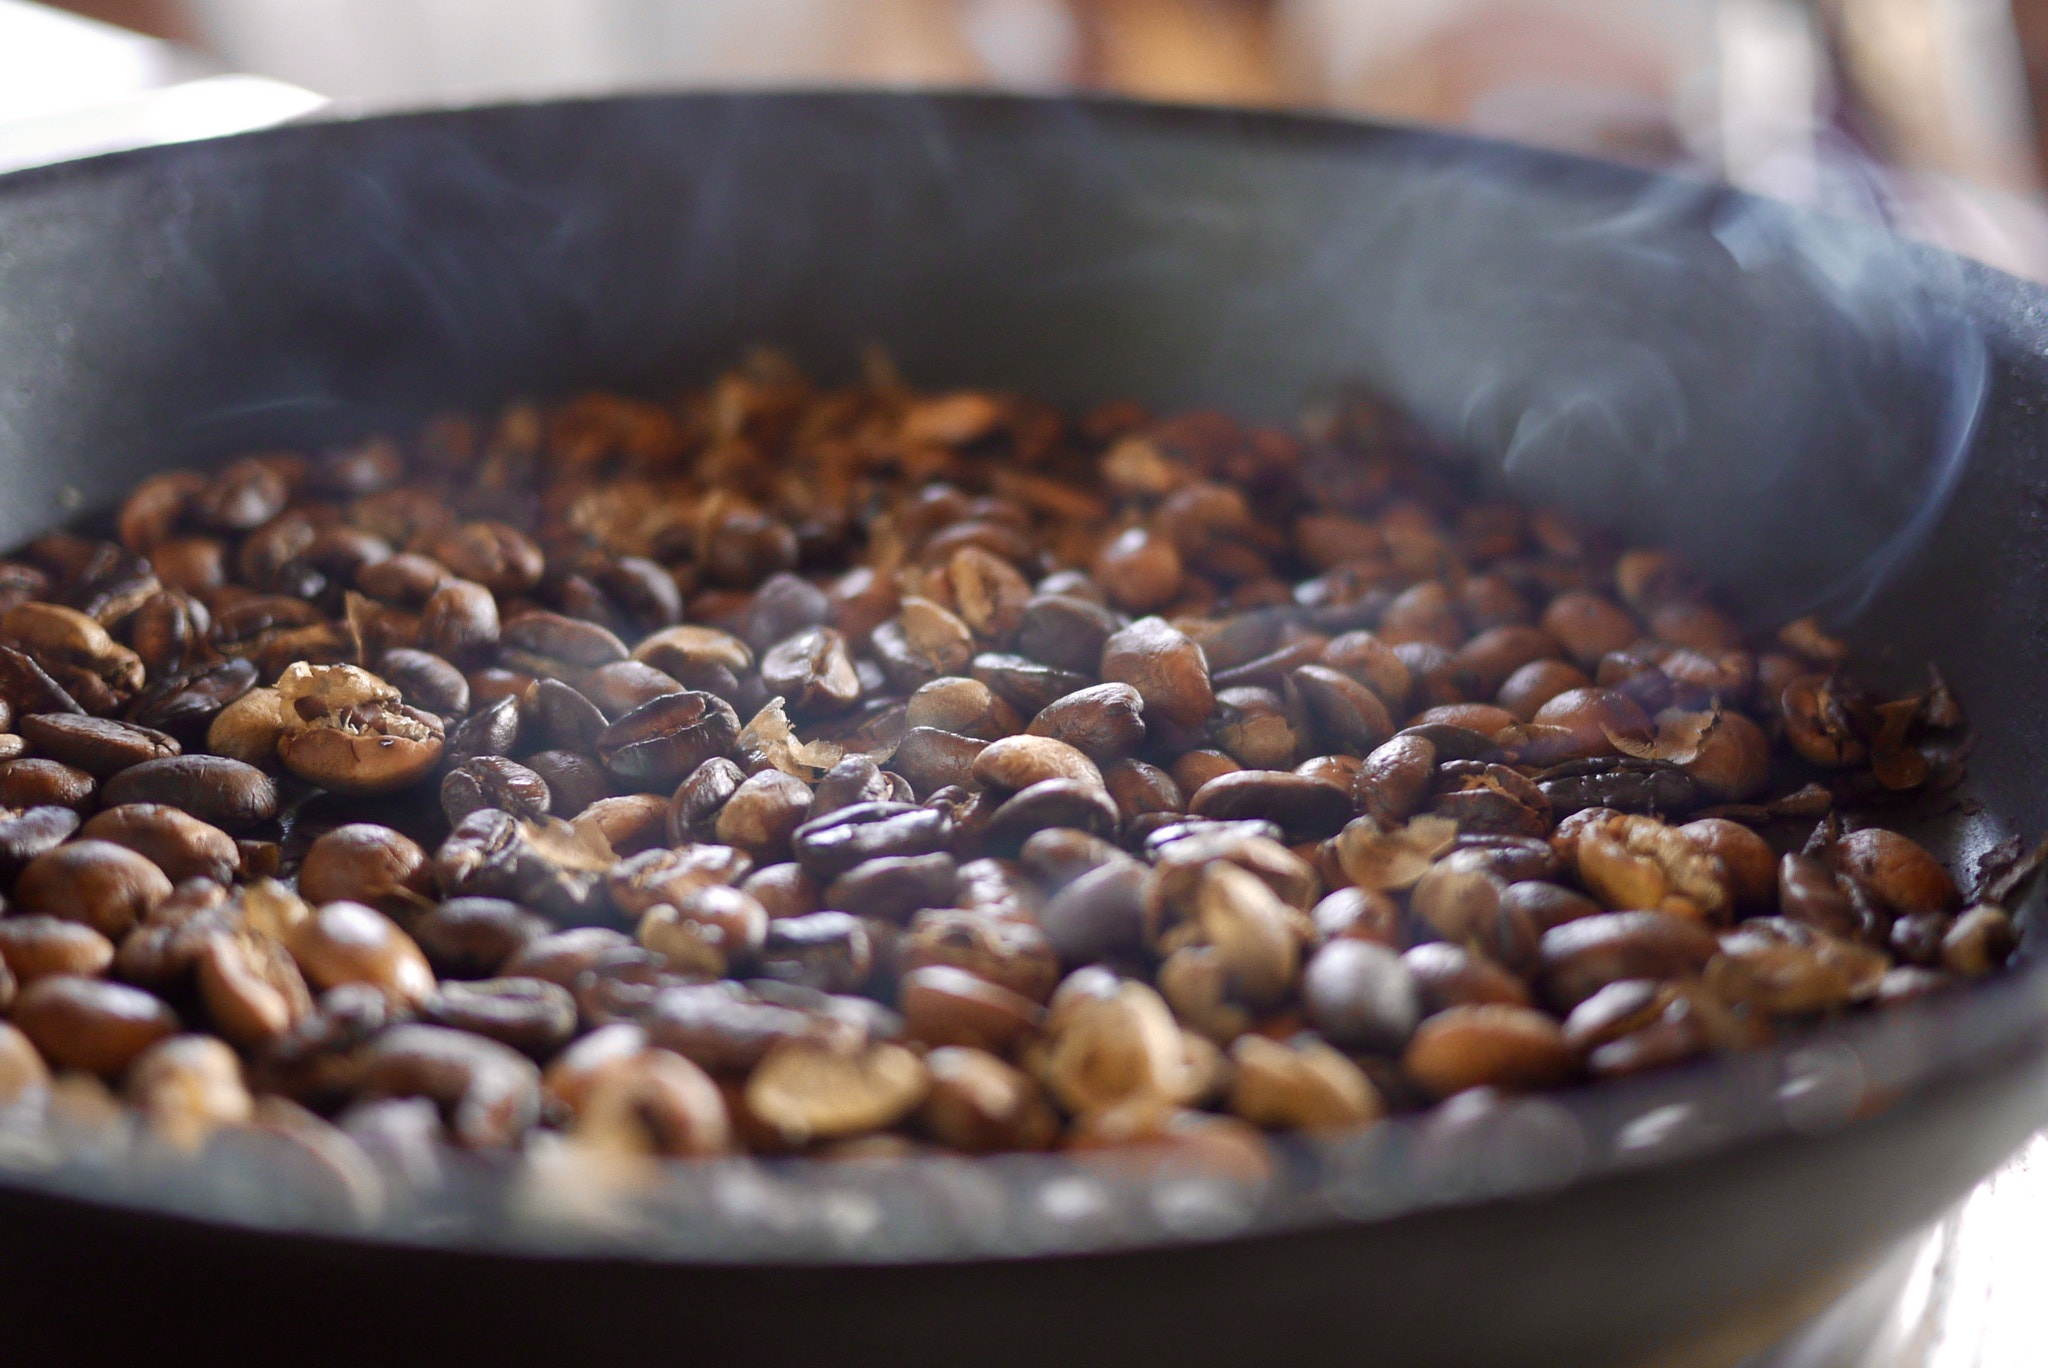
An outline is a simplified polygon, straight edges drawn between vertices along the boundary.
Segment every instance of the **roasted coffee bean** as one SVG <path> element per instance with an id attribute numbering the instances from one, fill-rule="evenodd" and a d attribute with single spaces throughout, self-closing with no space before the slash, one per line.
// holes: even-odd
<path id="1" fill-rule="evenodd" d="M 797 827 L 791 842 L 796 862 L 820 879 L 833 879 L 870 859 L 894 855 L 924 855 L 947 850 L 952 836 L 952 819 L 942 811 L 895 802 L 867 802 L 848 805 Z"/>
<path id="2" fill-rule="evenodd" d="M 1032 1000 L 952 965 L 930 964 L 910 970 L 901 981 L 900 999 L 909 1037 L 931 1047 L 954 1045 L 981 1048 L 1001 1055 L 1042 1025 L 1044 1011 Z"/>
<path id="3" fill-rule="evenodd" d="M 0 808 L 17 809 L 51 806 L 67 807 L 77 813 L 91 812 L 100 786 L 88 772 L 49 759 L 22 758 L 0 762 Z"/>
<path id="4" fill-rule="evenodd" d="M 761 902 L 771 919 L 808 914 L 821 909 L 821 889 L 816 879 L 792 861 L 771 865 L 750 874 L 740 882 L 740 887 Z"/>
<path id="5" fill-rule="evenodd" d="M 656 698 L 685 691 L 684 685 L 660 671 L 636 661 L 624 660 L 598 667 L 583 677 L 583 691 L 593 705 L 607 716 L 620 716 Z"/>
<path id="6" fill-rule="evenodd" d="M 471 692 L 468 681 L 453 664 L 439 656 L 423 650 L 400 648 L 386 651 L 378 661 L 377 674 L 399 690 L 404 704 L 441 716 L 445 721 L 462 719 L 470 712 Z"/>
<path id="7" fill-rule="evenodd" d="M 926 965 L 949 965 L 1006 988 L 1036 1003 L 1050 998 L 1060 976 L 1060 962 L 1048 937 L 1030 922 L 974 910 L 936 909 L 917 914 L 897 949 L 900 966 L 905 973 Z"/>
<path id="8" fill-rule="evenodd" d="M 901 924 L 923 908 L 949 906 L 957 886 L 957 865 L 951 854 L 935 852 L 916 856 L 885 856 L 865 861 L 833 879 L 820 895 L 824 906 Z"/>
<path id="9" fill-rule="evenodd" d="M 373 823 L 350 823 L 324 833 L 310 844 L 301 863 L 298 884 L 300 895 L 312 903 L 351 902 L 365 904 L 403 922 L 415 918 L 433 904 L 436 888 L 433 864 L 426 852 L 414 841 L 394 829 Z"/>
<path id="10" fill-rule="evenodd" d="M 141 990 L 105 981 L 56 973 L 21 988 L 10 1015 L 14 1026 L 53 1064 L 111 1078 L 119 1075 L 144 1049 L 178 1032 L 178 1018 L 164 1002 Z"/>
<path id="11" fill-rule="evenodd" d="M 448 734 L 444 749 L 444 759 L 454 765 L 475 757 L 510 755 L 518 744 L 521 728 L 518 704 L 515 698 L 505 697 L 482 705 Z"/>
<path id="12" fill-rule="evenodd" d="M 713 1073 L 735 1073 L 752 1070 L 778 1042 L 807 1038 L 821 1028 L 807 1013 L 762 1001 L 733 982 L 665 988 L 656 993 L 642 1021 L 650 1042 L 679 1054 Z"/>
<path id="13" fill-rule="evenodd" d="M 37 913 L 0 918 L 0 958 L 16 983 L 25 984 L 54 973 L 90 978 L 102 975 L 114 959 L 114 944 L 104 935 L 83 923 Z"/>
<path id="14" fill-rule="evenodd" d="M 1118 627 L 1116 616 L 1100 604 L 1062 594 L 1038 594 L 1024 604 L 1015 646 L 1022 655 L 1060 668 L 1083 673 L 1093 673 L 1100 664 L 1105 643 Z M 1159 603 L 1148 603 L 1145 608 L 1158 607 Z"/>
<path id="15" fill-rule="evenodd" d="M 1102 786 L 1065 777 L 1039 781 L 1008 796 L 994 811 L 983 834 L 983 846 L 992 853 L 1013 855 L 1033 832 L 1053 827 L 1066 827 L 1105 837 L 1116 833 L 1120 812 Z"/>
<path id="16" fill-rule="evenodd" d="M 798 714 L 831 712 L 850 706 L 860 698 L 862 688 L 843 634 L 828 627 L 812 627 L 780 641 L 762 654 L 760 668 L 762 684 L 772 693 L 783 696 L 791 711 Z"/>
<path id="17" fill-rule="evenodd" d="M 581 1145 L 607 1151 L 693 1159 L 714 1156 L 730 1150 L 734 1138 L 727 1100 L 704 1070 L 671 1051 L 647 1047 L 606 1066 L 594 1076 L 577 1110 L 575 1134 Z"/>
<path id="18" fill-rule="evenodd" d="M 236 658 L 197 666 L 158 678 L 133 700 L 126 711 L 127 720 L 171 734 L 189 749 L 203 742 L 216 715 L 255 686 L 258 670 L 252 661 Z"/>
<path id="19" fill-rule="evenodd" d="M 1308 739 L 1277 693 L 1262 688 L 1226 688 L 1215 696 L 1216 715 L 1209 731 L 1218 748 L 1245 767 L 1255 769 L 1290 769 L 1307 746 Z"/>
<path id="20" fill-rule="evenodd" d="M 534 821 L 546 817 L 551 810 L 552 795 L 545 780 L 533 770 L 505 756 L 476 756 L 448 771 L 440 785 L 440 807 L 452 825 L 474 812 L 488 807 L 503 810 L 523 820 Z"/>
<path id="21" fill-rule="evenodd" d="M 951 786 L 964 786 L 975 782 L 974 767 L 979 756 L 989 743 L 976 738 L 938 730 L 930 727 L 914 727 L 905 733 L 890 762 L 891 768 L 909 782 L 914 793 L 927 796 L 939 789 Z"/>
<path id="22" fill-rule="evenodd" d="M 401 703 L 398 690 L 370 673 L 348 665 L 310 666 L 300 663 L 289 667 L 279 679 L 280 715 L 285 725 L 276 749 L 281 762 L 299 777 L 334 792 L 355 795 L 376 795 L 397 792 L 426 776 L 439 763 L 444 747 L 444 729 L 439 717 Z"/>
<path id="23" fill-rule="evenodd" d="M 678 785 L 670 802 L 666 822 L 666 832 L 671 845 L 712 838 L 715 832 L 719 813 L 747 777 L 737 764 L 725 757 L 715 757 L 702 763 Z"/>
<path id="24" fill-rule="evenodd" d="M 949 1045 L 932 1051 L 925 1058 L 931 1080 L 929 1092 L 917 1113 L 920 1124 L 943 1144 L 970 1153 L 1043 1150 L 1050 1146 L 1058 1132 L 1058 1118 L 1036 1082 L 986 1050 Z"/>
<path id="25" fill-rule="evenodd" d="M 499 978 L 470 982 L 445 983 L 419 1007 L 421 1021 L 470 1032 L 509 1046 L 534 1059 L 548 1059 L 574 1036 L 577 1020 L 576 1002 L 567 990 L 556 984 L 533 978 Z"/>
<path id="26" fill-rule="evenodd" d="M 218 756 L 189 754 L 141 763 L 123 771 L 106 782 L 101 797 L 108 807 L 134 803 L 155 803 L 173 806 L 230 833 L 248 829 L 277 815 L 279 799 L 276 781 L 254 766 Z"/>
<path id="27" fill-rule="evenodd" d="M 1143 900 L 1147 871 L 1138 861 L 1120 858 L 1103 863 L 1071 880 L 1049 900 L 1038 919 L 1049 943 L 1063 964 L 1075 967 L 1137 952 L 1144 937 Z"/>
<path id="28" fill-rule="evenodd" d="M 1095 682 L 1091 674 L 1047 664 L 1022 656 L 997 653 L 983 653 L 972 658 L 971 676 L 985 685 L 1010 706 L 1026 716 L 1035 716 L 1058 700 L 1081 690 Z"/>
<path id="29" fill-rule="evenodd" d="M 594 750 L 599 736 L 609 724 L 606 713 L 583 692 L 560 680 L 540 677 L 529 687 L 523 701 L 525 721 L 522 734 L 528 744 L 544 749 L 559 749 L 588 752 Z"/>
<path id="30" fill-rule="evenodd" d="M 364 1097 L 426 1097 L 437 1105 L 450 1138 L 464 1147 L 486 1149 L 510 1146 L 540 1118 L 539 1072 L 531 1062 L 507 1046 L 467 1032 L 429 1025 L 408 1024 L 392 1027 L 363 1048 L 355 1066 L 357 1095 Z"/>
<path id="31" fill-rule="evenodd" d="M 103 779 L 138 763 L 178 755 L 182 749 L 172 736 L 144 727 L 107 718 L 60 713 L 26 715 L 19 720 L 19 731 L 40 756 L 77 768 Z"/>
<path id="32" fill-rule="evenodd" d="M 106 808 L 89 819 L 79 830 L 83 838 L 108 842 L 128 848 L 154 863 L 174 885 L 193 878 L 205 878 L 224 885 L 232 882 L 242 863 L 241 850 L 227 833 L 173 806 L 139 803 Z"/>
<path id="33" fill-rule="evenodd" d="M 1663 911 L 1626 911 L 1576 918 L 1545 933 L 1540 947 L 1543 995 L 1560 1010 L 1568 1011 L 1611 982 L 1638 978 L 1666 979 L 1698 974 L 1719 949 L 1712 933 L 1699 922 Z"/>
<path id="34" fill-rule="evenodd" d="M 103 840 L 78 840 L 52 848 L 27 862 L 15 886 L 15 900 L 23 910 L 41 912 L 86 924 L 114 940 L 124 935 L 172 893 L 172 883 L 156 865 L 130 849 Z"/>
<path id="35" fill-rule="evenodd" d="M 1318 741 L 1335 750 L 1364 755 L 1391 739 L 1395 724 L 1382 700 L 1357 679 L 1324 665 L 1308 664 L 1288 674 L 1289 689 L 1299 699 Z"/>
<path id="36" fill-rule="evenodd" d="M 1403 1057 L 1403 1069 L 1434 1097 L 1446 1097 L 1472 1087 L 1492 1087 L 1515 1091 L 1548 1088 L 1570 1080 L 1578 1065 L 1557 1021 L 1529 1007 L 1493 1004 L 1453 1007 L 1428 1019 L 1418 1028 Z"/>
<path id="37" fill-rule="evenodd" d="M 925 1097 L 930 1082 L 923 1062 L 915 1053 L 894 1044 L 875 1043 L 856 1050 L 804 1038 L 776 1044 L 749 1076 L 744 1094 L 749 1112 L 791 1144 L 863 1134 L 888 1128 L 910 1114 Z"/>
<path id="38" fill-rule="evenodd" d="M 1143 718 L 1144 702 L 1137 689 L 1126 683 L 1108 683 L 1084 688 L 1051 702 L 1032 719 L 1028 733 L 1066 743 L 1102 765 L 1131 756 L 1144 744 L 1147 734 Z"/>
<path id="39" fill-rule="evenodd" d="M 1310 914 L 1317 934 L 1323 940 L 1342 938 L 1359 939 L 1398 949 L 1403 948 L 1406 939 L 1400 906 L 1385 893 L 1354 886 L 1336 889 L 1316 903 Z"/>
<path id="40" fill-rule="evenodd" d="M 1353 817 L 1350 794 L 1334 786 L 1285 771 L 1249 769 L 1219 776 L 1202 785 L 1189 799 L 1188 810 L 1191 815 L 1225 821 L 1260 817 L 1278 823 L 1291 841 L 1313 841 L 1333 835 Z"/>
<path id="41" fill-rule="evenodd" d="M 608 772 L 624 781 L 659 788 L 672 788 L 707 759 L 730 753 L 739 737 L 739 721 L 730 704 L 710 694 L 686 692 L 653 699 L 610 725 L 595 739 L 598 756 Z"/>
<path id="42" fill-rule="evenodd" d="M 415 1008 L 435 991 L 435 976 L 415 943 L 391 919 L 361 903 L 338 901 L 327 903 L 286 933 L 285 945 L 314 988 L 323 990 L 347 983 L 368 984 L 385 992 L 398 1005 Z"/>
<path id="43" fill-rule="evenodd" d="M 673 849 L 656 848 L 618 862 L 607 870 L 604 882 L 612 902 L 628 917 L 637 917 L 658 903 L 678 903 L 691 893 L 711 885 L 736 884 L 753 867 L 751 858 L 730 846 L 702 844 Z"/>
<path id="44" fill-rule="evenodd" d="M 1921 911 L 1956 911 L 1962 899 L 1953 879 L 1932 855 L 1908 837 L 1876 827 L 1850 833 L 1834 845 L 1829 855 L 1835 868 L 1871 893 L 1886 910 L 1898 916 Z"/>
<path id="45" fill-rule="evenodd" d="M 500 809 L 482 809 L 461 820 L 435 854 L 435 877 L 444 896 L 502 897 L 523 904 L 549 917 L 572 924 L 588 924 L 608 919 L 612 911 L 603 876 L 610 863 L 575 837 L 574 831 L 555 819 L 546 824 L 524 823 Z"/>
<path id="46" fill-rule="evenodd" d="M 595 760 L 575 752 L 551 750 L 525 756 L 526 767 L 547 785 L 550 796 L 550 811 L 555 817 L 574 819 L 592 804 L 611 795 L 611 786 L 605 771 Z"/>
<path id="47" fill-rule="evenodd" d="M 80 828 L 78 813 L 67 807 L 46 805 L 19 809 L 0 806 L 0 880 L 11 882 L 23 867 L 37 856 L 56 847 Z"/>
<path id="48" fill-rule="evenodd" d="M 420 645 L 435 654 L 458 663 L 468 661 L 499 644 L 502 627 L 497 603 L 489 588 L 468 579 L 447 578 L 427 596 L 421 610 Z"/>
<path id="49" fill-rule="evenodd" d="M 1398 952 L 1369 940 L 1341 937 L 1326 944 L 1310 959 L 1303 974 L 1302 995 L 1310 1020 L 1323 1035 L 1338 1045 L 1390 1054 L 1403 1050 L 1422 1016 L 1421 988 Z"/>
<path id="50" fill-rule="evenodd" d="M 1555 816 L 1562 817 L 1587 808 L 1609 808 L 1620 811 L 1675 816 L 1691 811 L 1700 801 L 1700 788 L 1684 770 L 1671 762 L 1622 758 L 1564 763 L 1545 771 L 1537 786 L 1548 801 Z"/>
<path id="51" fill-rule="evenodd" d="M 600 799 L 587 806 L 572 822 L 574 829 L 593 845 L 600 840 L 617 855 L 628 856 L 665 844 L 670 801 L 654 794 L 636 794 Z"/>
<path id="52" fill-rule="evenodd" d="M 1459 945 L 1435 942 L 1409 948 L 1402 957 L 1421 991 L 1425 1015 L 1432 1015 L 1452 1007 L 1498 1003 L 1522 1006 L 1531 1006 L 1531 994 L 1521 979 L 1504 967 Z"/>
<path id="53" fill-rule="evenodd" d="M 2003 964 L 2018 946 L 2019 932 L 2012 919 L 2002 908 L 1989 904 L 1979 904 L 1960 915 L 1941 942 L 1941 967 L 1963 978 L 1981 977 Z"/>
<path id="54" fill-rule="evenodd" d="M 867 983 L 875 966 L 874 942 L 861 918 L 839 911 L 821 911 L 769 920 L 760 953 L 760 971 L 766 977 L 831 993 L 854 993 Z"/>
<path id="55" fill-rule="evenodd" d="M 773 863 L 788 856 L 791 835 L 807 820 L 812 799 L 810 787 L 794 776 L 773 769 L 755 773 L 740 784 L 719 811 L 715 827 L 717 840 L 746 852 L 758 863 Z"/>
<path id="56" fill-rule="evenodd" d="M 124 1082 L 123 1092 L 157 1137 L 188 1152 L 197 1150 L 209 1134 L 223 1127 L 238 1126 L 250 1121 L 255 1105 L 243 1078 L 241 1063 L 233 1051 L 219 1040 L 200 1035 L 178 1035 L 155 1043 L 135 1059 Z"/>
<path id="57" fill-rule="evenodd" d="M 480 979 L 494 977 L 509 960 L 551 930 L 546 920 L 505 899 L 470 897 L 444 900 L 413 922 L 411 934 L 437 974 L 445 979 Z"/>
<path id="58" fill-rule="evenodd" d="M 992 788 L 1014 792 L 1045 780 L 1058 779 L 1076 781 L 1100 787 L 1103 783 L 1102 773 L 1083 751 L 1061 741 L 1046 736 L 1012 736 L 992 743 L 980 751 L 973 762 L 971 777 Z"/>

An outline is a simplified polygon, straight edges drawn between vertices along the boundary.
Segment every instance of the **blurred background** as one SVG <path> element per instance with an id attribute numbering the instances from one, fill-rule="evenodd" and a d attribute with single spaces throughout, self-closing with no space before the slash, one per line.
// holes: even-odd
<path id="1" fill-rule="evenodd" d="M 2042 168 L 2048 117 L 2048 0 L 69 0 L 66 8 L 173 45 L 152 59 L 178 71 L 130 78 L 136 90 L 200 81 L 167 119 L 174 131 L 280 118 L 324 97 L 360 108 L 658 88 L 797 84 L 977 85 L 1029 91 L 1094 90 L 1176 100 L 1319 109 L 1434 124 L 1718 177 L 1778 197 L 1877 218 L 2027 276 L 2048 280 L 2048 209 Z M 5 13 L 31 7 L 0 0 L 0 119 L 26 86 L 60 86 L 72 96 L 71 124 L 110 137 L 103 97 L 94 123 L 80 94 L 107 85 L 107 72 L 68 82 L 9 33 Z"/>

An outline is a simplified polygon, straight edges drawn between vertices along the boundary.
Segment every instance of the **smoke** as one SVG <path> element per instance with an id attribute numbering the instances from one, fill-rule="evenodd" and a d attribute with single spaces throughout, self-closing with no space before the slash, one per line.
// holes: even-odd
<path id="1" fill-rule="evenodd" d="M 1370 216 L 1378 250 L 1401 265 L 1385 276 L 1371 374 L 1451 444 L 1484 459 L 1517 494 L 1568 505 L 1641 540 L 1676 543 L 1762 617 L 1821 610 L 1851 618 L 1925 539 L 1961 476 L 1989 380 L 1987 346 L 1962 301 L 1963 265 L 1869 223 L 1813 214 L 1695 181 L 1647 178 L 1591 164 L 1482 155 L 1417 176 L 1406 196 Z"/>

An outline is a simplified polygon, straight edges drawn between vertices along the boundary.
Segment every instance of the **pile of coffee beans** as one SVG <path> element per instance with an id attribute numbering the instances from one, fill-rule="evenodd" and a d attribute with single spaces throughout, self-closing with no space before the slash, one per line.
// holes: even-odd
<path id="1" fill-rule="evenodd" d="M 1260 1130 L 1355 1127 L 1476 1089 L 1556 1089 L 1760 1045 L 1803 1023 L 1906 1001 L 1994 971 L 2015 948 L 2015 923 L 1909 838 L 1858 817 L 1953 783 L 1962 716 L 1938 677 L 1907 698 L 1872 695 L 1814 621 L 1751 638 L 1670 553 L 1621 546 L 1561 515 L 1467 497 L 1398 414 L 1364 398 L 1325 404 L 1295 433 L 1114 403 L 1073 420 L 1027 398 L 912 392 L 879 363 L 859 386 L 823 389 L 767 353 L 671 404 L 594 394 L 312 453 L 270 452 L 143 481 L 102 535 L 50 534 L 0 565 L 0 1116 L 90 1112 L 189 1151 L 249 1129 L 347 1139 L 429 1112 L 454 1146 L 517 1149 L 537 1135 L 637 1155 L 860 1154 L 1206 1143 L 1256 1152 Z"/>

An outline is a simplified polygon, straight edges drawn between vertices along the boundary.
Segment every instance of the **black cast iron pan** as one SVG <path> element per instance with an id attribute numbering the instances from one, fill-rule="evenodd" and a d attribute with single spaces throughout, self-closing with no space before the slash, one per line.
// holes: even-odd
<path id="1" fill-rule="evenodd" d="M 1676 180 L 1439 135 L 1289 117 L 964 96 L 754 95 L 629 99 L 463 111 L 300 127 L 0 177 L 0 544 L 110 503 L 149 469 L 402 426 L 435 408 L 600 385 L 668 391 L 766 340 L 833 377 L 879 340 L 919 384 L 1004 385 L 1074 405 L 1120 395 L 1284 419 L 1314 394 L 1360 379 L 1392 391 L 1474 460 L 1475 475 L 1683 546 L 1761 619 L 1822 606 L 1899 682 L 1938 659 L 1981 734 L 1965 795 L 1922 829 L 1963 865 L 1997 838 L 2048 826 L 2048 714 L 2036 684 L 2048 671 L 2048 475 L 2036 457 L 2048 379 L 2048 293 L 1926 248 Z M 536 1220 L 481 1173 L 447 1207 L 368 1225 L 217 1177 L 0 1166 L 0 1343 L 24 1362 L 134 1361 L 180 1349 L 303 1361 L 1523 1364 L 1727 1361 L 1946 1207 L 2048 1115 L 2048 980 L 2031 968 L 1984 989 L 1640 1083 L 1542 1099 L 1470 1125 L 1392 1125 L 1354 1142 L 1290 1149 L 1281 1177 L 1249 1205 L 1172 1172 L 1095 1174 L 1057 1159 L 901 1174 L 782 1172 L 686 1183 L 622 1228 Z"/>

